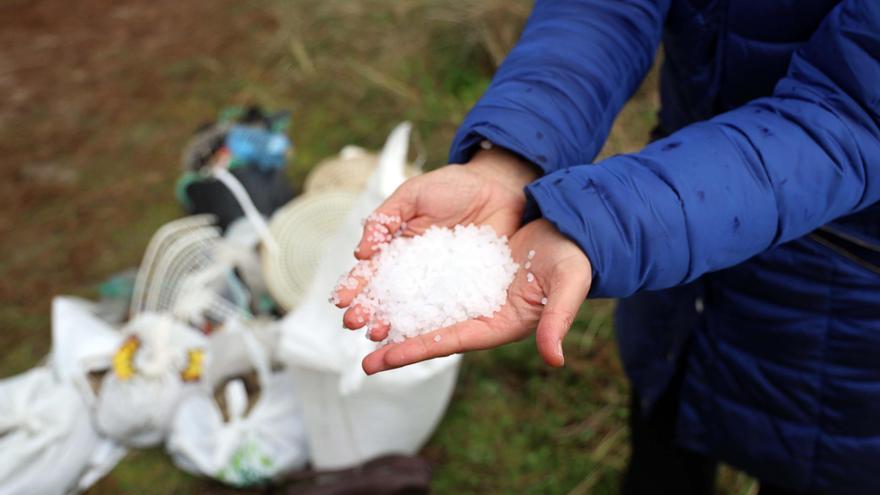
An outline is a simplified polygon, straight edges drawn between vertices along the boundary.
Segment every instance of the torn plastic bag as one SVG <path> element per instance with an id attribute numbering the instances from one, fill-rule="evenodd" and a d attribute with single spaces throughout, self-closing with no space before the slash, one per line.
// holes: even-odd
<path id="1" fill-rule="evenodd" d="M 405 122 L 392 131 L 381 154 L 379 167 L 358 199 L 341 227 L 326 244 L 326 251 L 301 304 L 282 321 L 281 355 L 295 373 L 313 464 L 318 469 L 338 469 L 352 466 L 382 455 L 393 453 L 412 454 L 418 451 L 436 427 L 444 412 L 454 387 L 461 356 L 455 355 L 420 363 L 368 377 L 362 372 L 361 359 L 378 346 L 364 338 L 363 332 L 349 332 L 341 327 L 341 312 L 326 301 L 337 279 L 355 264 L 351 253 L 362 232 L 361 219 L 370 214 L 404 179 L 404 168 L 411 125 Z"/>
<path id="2" fill-rule="evenodd" d="M 304 467 L 308 460 L 306 440 L 295 386 L 290 371 L 272 369 L 268 349 L 246 328 L 237 323 L 228 325 L 211 337 L 212 363 L 209 369 L 213 378 L 201 392 L 184 400 L 176 413 L 166 446 L 176 466 L 192 474 L 214 478 L 237 487 L 259 486 Z M 241 374 L 240 353 L 243 349 L 254 372 L 257 379 L 249 380 Z M 216 387 L 219 397 L 213 396 Z"/>
<path id="3" fill-rule="evenodd" d="M 174 413 L 184 397 L 195 392 L 209 359 L 207 338 L 197 331 L 165 315 L 143 312 L 122 329 L 123 339 L 112 358 L 112 369 L 103 378 L 96 406 L 96 423 L 101 432 L 129 446 L 146 447 L 162 443 Z"/>
<path id="4" fill-rule="evenodd" d="M 92 424 L 87 407 L 72 384 L 57 381 L 49 367 L 39 367 L 17 376 L 0 381 L 0 470 L 0 495 L 60 495 L 84 490 L 117 463 L 120 452 L 99 436 Z"/>

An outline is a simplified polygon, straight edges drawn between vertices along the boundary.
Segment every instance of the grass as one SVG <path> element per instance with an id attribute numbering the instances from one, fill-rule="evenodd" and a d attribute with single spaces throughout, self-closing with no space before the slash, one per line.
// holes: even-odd
<path id="1" fill-rule="evenodd" d="M 58 34 L 66 43 L 12 44 L 12 68 L 0 73 L 0 90 L 5 88 L 19 103 L 0 110 L 0 146 L 6 151 L 0 188 L 0 324 L 0 376 L 9 376 L 37 364 L 49 347 L 49 302 L 54 294 L 96 295 L 95 284 L 114 272 L 137 264 L 152 231 L 180 214 L 173 198 L 178 154 L 190 131 L 226 105 L 253 103 L 292 110 L 297 157 L 288 169 L 292 182 L 299 185 L 314 163 L 351 142 L 376 149 L 397 121 L 413 120 L 431 167 L 442 165 L 457 124 L 489 84 L 492 73 L 514 42 L 531 4 L 522 0 L 390 0 L 192 1 L 120 2 L 113 7 L 85 0 L 72 9 L 58 0 L 31 2 L 4 0 L 3 14 L 17 8 L 21 22 L 0 35 L 49 40 Z M 542 365 L 531 341 L 466 356 L 454 399 L 443 422 L 423 452 L 435 465 L 435 494 L 499 493 L 614 494 L 627 456 L 626 406 L 627 388 L 614 345 L 610 300 L 586 303 L 566 341 L 566 368 L 554 372 Z M 160 449 L 134 452 L 89 493 L 214 493 L 222 489 L 178 471 Z M 646 142 L 658 105 L 654 71 L 616 122 L 602 155 L 636 150 Z M 75 174 L 74 182 L 29 179 L 21 170 L 46 164 Z M 740 473 L 723 471 L 720 494 L 750 494 L 754 484 Z M 75 20 L 85 16 L 93 20 L 87 27 Z"/>

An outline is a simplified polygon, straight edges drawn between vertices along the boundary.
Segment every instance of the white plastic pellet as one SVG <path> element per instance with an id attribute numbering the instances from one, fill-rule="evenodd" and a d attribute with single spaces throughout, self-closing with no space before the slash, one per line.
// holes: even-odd
<path id="1" fill-rule="evenodd" d="M 531 283 L 533 282 L 535 278 L 533 274 L 534 273 L 528 272 L 527 275 L 527 282 Z"/>
<path id="2" fill-rule="evenodd" d="M 377 254 L 370 260 L 355 268 L 354 275 L 367 281 L 362 291 L 355 298 L 353 304 L 362 307 L 371 325 L 377 321 L 387 322 L 390 327 L 388 341 L 397 342 L 466 320 L 481 317 L 491 317 L 507 300 L 507 290 L 519 266 L 513 261 L 506 237 L 499 237 L 489 226 L 459 225 L 452 228 L 431 227 L 421 235 L 412 237 L 394 237 L 388 242 L 384 234 Z"/>

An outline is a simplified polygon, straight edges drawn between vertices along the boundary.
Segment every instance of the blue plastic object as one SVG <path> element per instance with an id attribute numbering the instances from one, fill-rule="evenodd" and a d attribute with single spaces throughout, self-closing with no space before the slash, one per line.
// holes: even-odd
<path id="1" fill-rule="evenodd" d="M 274 132 L 266 129 L 241 125 L 235 125 L 228 132 L 225 143 L 226 148 L 230 151 L 236 164 L 252 164 L 261 169 L 275 169 L 283 167 L 286 162 L 286 156 L 292 145 L 290 140 L 283 132 Z"/>

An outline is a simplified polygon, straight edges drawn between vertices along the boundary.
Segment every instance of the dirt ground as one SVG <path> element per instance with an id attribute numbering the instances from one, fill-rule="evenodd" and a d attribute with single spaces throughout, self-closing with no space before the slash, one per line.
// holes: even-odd
<path id="1" fill-rule="evenodd" d="M 49 346 L 49 307 L 52 294 L 95 295 L 94 286 L 113 272 L 137 264 L 151 233 L 162 223 L 178 215 L 172 186 L 178 174 L 178 153 L 190 130 L 219 110 L 204 89 L 223 86 L 223 67 L 248 56 L 263 34 L 277 29 L 275 18 L 250 4 L 226 0 L 114 2 L 91 0 L 68 2 L 53 0 L 1 0 L 0 9 L 0 253 L 0 377 L 27 370 L 45 355 Z M 166 463 L 152 462 L 161 454 L 147 453 L 126 462 L 134 466 L 103 481 L 95 490 L 101 493 L 139 493 L 131 487 L 148 486 L 166 470 Z M 195 493 L 214 488 L 177 483 L 171 486 Z M 227 100 L 234 102 L 239 96 L 232 91 Z"/>
<path id="2" fill-rule="evenodd" d="M 234 57 L 247 46 L 239 42 L 255 30 L 273 29 L 272 19 L 228 1 L 176 1 L 135 2 L 3 0 L 0 4 L 0 176 L 0 294 L 4 340 L 14 344 L 23 334 L 22 320 L 44 320 L 52 293 L 78 292 L 84 281 L 97 282 L 109 272 L 137 263 L 137 250 L 126 248 L 136 239 L 146 241 L 149 230 L 131 232 L 132 226 L 145 222 L 153 227 L 172 211 L 163 204 L 174 202 L 168 184 L 177 174 L 177 155 L 188 130 L 206 113 L 193 111 L 194 80 L 220 76 L 209 70 L 193 70 L 189 78 L 173 74 L 174 65 L 205 53 Z M 47 339 L 34 340 L 33 356 L 46 351 Z"/>

